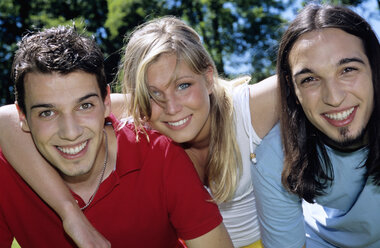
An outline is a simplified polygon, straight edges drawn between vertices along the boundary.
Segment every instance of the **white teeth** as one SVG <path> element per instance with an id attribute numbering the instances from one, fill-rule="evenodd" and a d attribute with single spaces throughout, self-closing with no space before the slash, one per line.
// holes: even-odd
<path id="1" fill-rule="evenodd" d="M 330 119 L 336 120 L 339 121 L 346 119 L 354 110 L 354 107 L 352 107 L 352 108 L 338 113 L 328 114 L 323 114 Z"/>
<path id="2" fill-rule="evenodd" d="M 75 147 L 68 148 L 62 147 L 57 146 L 58 149 L 62 152 L 66 154 L 73 155 L 78 153 L 82 151 L 86 145 L 87 143 L 87 141 L 86 141 L 81 144 Z"/>
<path id="3" fill-rule="evenodd" d="M 189 117 L 188 117 L 184 119 L 176 122 L 168 122 L 169 125 L 174 126 L 178 126 L 182 125 L 188 121 L 189 119 Z"/>

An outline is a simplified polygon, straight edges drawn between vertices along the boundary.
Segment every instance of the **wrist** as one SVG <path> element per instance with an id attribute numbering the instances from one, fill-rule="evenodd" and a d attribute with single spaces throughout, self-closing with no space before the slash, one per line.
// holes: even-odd
<path id="1" fill-rule="evenodd" d="M 78 205 L 74 199 L 70 200 L 72 201 L 66 201 L 62 203 L 60 208 L 58 214 L 63 222 L 78 218 L 78 216 L 82 215 L 83 214 Z"/>

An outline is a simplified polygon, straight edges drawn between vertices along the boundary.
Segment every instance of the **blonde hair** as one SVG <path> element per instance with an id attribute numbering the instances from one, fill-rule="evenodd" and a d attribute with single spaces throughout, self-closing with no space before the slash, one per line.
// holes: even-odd
<path id="1" fill-rule="evenodd" d="M 233 105 L 231 96 L 225 86 L 226 82 L 218 79 L 216 67 L 213 61 L 201 42 L 200 38 L 196 32 L 182 21 L 174 17 L 163 17 L 148 22 L 138 27 L 131 34 L 127 43 L 121 65 L 119 69 L 119 77 L 122 81 L 123 92 L 132 96 L 128 108 L 128 114 L 133 117 L 137 133 L 144 129 L 144 125 L 151 115 L 150 94 L 147 84 L 146 73 L 149 66 L 156 61 L 161 54 L 175 54 L 178 60 L 182 60 L 191 68 L 193 72 L 203 76 L 211 66 L 214 72 L 214 80 L 212 92 L 210 96 L 210 117 L 211 123 L 208 162 L 205 168 L 206 184 L 210 189 L 215 201 L 219 203 L 231 199 L 235 191 L 241 169 L 241 155 L 236 140 L 233 116 Z"/>

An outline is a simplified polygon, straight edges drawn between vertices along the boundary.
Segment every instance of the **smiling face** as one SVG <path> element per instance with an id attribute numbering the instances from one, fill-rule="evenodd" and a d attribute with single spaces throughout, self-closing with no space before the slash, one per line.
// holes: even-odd
<path id="1" fill-rule="evenodd" d="M 372 113 L 374 105 L 374 93 L 371 70 L 368 59 L 365 53 L 362 42 L 358 37 L 349 34 L 339 29 L 331 28 L 328 28 L 317 31 L 309 32 L 300 36 L 294 45 L 289 55 L 289 61 L 292 73 L 292 79 L 297 97 L 308 119 L 312 124 L 333 141 L 339 144 L 346 144 L 355 143 L 361 136 L 367 125 Z"/>
<path id="2" fill-rule="evenodd" d="M 79 71 L 63 75 L 55 73 L 48 74 L 34 73 L 27 73 L 24 79 L 25 91 L 25 96 L 26 116 L 20 112 L 20 118 L 24 131 L 30 131 L 37 148 L 41 153 L 52 165 L 58 169 L 65 180 L 76 180 L 74 179 L 88 176 L 98 165 L 102 166 L 105 149 L 104 148 L 103 136 L 104 118 L 108 116 L 110 111 L 110 104 L 109 91 L 103 103 L 95 75 Z"/>
<path id="3" fill-rule="evenodd" d="M 204 75 L 195 74 L 184 61 L 179 60 L 177 65 L 177 59 L 176 55 L 170 54 L 163 54 L 157 58 L 159 59 L 149 66 L 147 70 L 147 80 L 149 89 L 155 100 L 151 100 L 152 113 L 149 121 L 152 127 L 175 141 L 179 143 L 185 143 L 196 144 L 200 142 L 208 142 L 210 131 L 210 120 L 209 116 L 210 108 L 210 101 L 209 94 L 211 94 L 213 72 L 211 69 Z"/>

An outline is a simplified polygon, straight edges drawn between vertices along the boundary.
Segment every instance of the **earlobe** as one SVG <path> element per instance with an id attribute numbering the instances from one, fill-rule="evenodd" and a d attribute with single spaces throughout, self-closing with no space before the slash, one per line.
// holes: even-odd
<path id="1" fill-rule="evenodd" d="M 21 129 L 25 132 L 30 132 L 30 130 L 26 117 L 25 113 L 22 112 L 24 111 L 22 111 L 16 101 L 15 104 L 18 112 L 19 118 L 19 124 Z"/>

